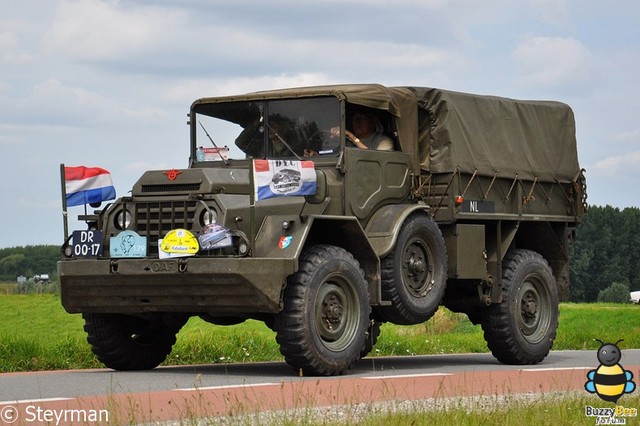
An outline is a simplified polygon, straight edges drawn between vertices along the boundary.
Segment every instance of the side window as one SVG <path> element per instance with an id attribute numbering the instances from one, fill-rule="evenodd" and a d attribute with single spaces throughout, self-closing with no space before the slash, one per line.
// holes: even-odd
<path id="1" fill-rule="evenodd" d="M 348 104 L 346 111 L 346 129 L 345 133 L 347 146 L 356 147 L 362 149 L 371 149 L 387 151 L 392 151 L 396 149 L 396 132 L 393 119 L 388 111 L 374 109 L 357 105 Z"/>

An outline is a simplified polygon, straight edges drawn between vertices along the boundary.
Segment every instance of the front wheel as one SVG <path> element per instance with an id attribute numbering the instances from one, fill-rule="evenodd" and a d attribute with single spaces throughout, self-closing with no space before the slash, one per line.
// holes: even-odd
<path id="1" fill-rule="evenodd" d="M 360 356 L 365 344 L 369 322 L 370 309 L 368 291 L 364 273 L 352 255 L 342 248 L 329 245 L 316 245 L 305 251 L 300 259 L 298 272 L 289 277 L 284 293 L 284 308 L 275 319 L 276 338 L 286 362 L 294 368 L 308 375 L 335 375 L 344 373 Z"/>
<path id="2" fill-rule="evenodd" d="M 538 363 L 548 355 L 556 335 L 559 312 L 558 292 L 552 271 L 545 259 L 539 254 L 530 250 L 518 249 L 508 254 L 504 260 L 502 283 L 503 299 L 502 303 L 492 305 L 483 315 L 482 326 L 489 349 L 498 360 L 504 363 L 521 365 Z"/>
<path id="3" fill-rule="evenodd" d="M 85 321 L 84 329 L 87 333 L 87 340 L 98 359 L 106 366 L 115 370 L 143 370 L 155 368 L 166 359 L 176 341 L 176 334 L 186 322 L 186 318 L 178 318 L 170 324 L 166 324 L 162 321 L 152 321 L 144 318 L 124 315 L 110 314 L 94 314 L 84 313 L 83 317 Z"/>

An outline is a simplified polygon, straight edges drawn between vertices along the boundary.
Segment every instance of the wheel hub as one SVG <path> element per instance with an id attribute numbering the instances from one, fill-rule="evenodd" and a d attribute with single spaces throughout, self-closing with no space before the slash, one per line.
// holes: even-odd
<path id="1" fill-rule="evenodd" d="M 349 337 L 348 332 L 356 312 L 350 301 L 350 294 L 340 285 L 336 285 L 341 282 L 337 279 L 336 283 L 327 283 L 321 287 L 316 308 L 316 318 L 317 330 L 325 345 L 333 350 L 340 350 L 343 344 L 348 341 Z"/>
<path id="2" fill-rule="evenodd" d="M 539 292 L 537 287 L 538 281 L 532 277 L 524 283 L 520 293 L 520 299 L 519 327 L 525 338 L 533 342 L 537 342 L 546 332 L 549 321 L 549 315 L 545 310 L 545 296 Z"/>
<path id="3" fill-rule="evenodd" d="M 522 303 L 522 314 L 524 318 L 530 320 L 535 318 L 537 314 L 537 301 L 530 295 L 523 298 Z"/>
<path id="4" fill-rule="evenodd" d="M 409 261 L 409 269 L 414 276 L 423 273 L 425 270 L 425 266 L 424 261 L 420 258 L 411 258 Z"/>
<path id="5" fill-rule="evenodd" d="M 336 296 L 332 294 L 326 296 L 322 303 L 323 306 L 322 311 L 322 317 L 323 321 L 326 325 L 329 330 L 333 330 L 339 326 L 341 322 L 343 313 L 343 308 L 340 302 Z"/>
<path id="6" fill-rule="evenodd" d="M 405 281 L 408 288 L 416 297 L 424 297 L 433 288 L 433 280 L 430 279 L 430 274 L 432 271 L 432 267 L 429 263 L 426 248 L 419 241 L 415 241 L 406 247 L 403 257 L 403 266 Z"/>

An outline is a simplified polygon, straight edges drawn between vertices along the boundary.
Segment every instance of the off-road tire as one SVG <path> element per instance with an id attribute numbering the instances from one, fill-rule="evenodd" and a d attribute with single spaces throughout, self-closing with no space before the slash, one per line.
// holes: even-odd
<path id="1" fill-rule="evenodd" d="M 94 314 L 84 313 L 83 317 L 85 321 L 84 329 L 87 334 L 87 340 L 91 347 L 92 351 L 101 362 L 109 368 L 122 371 L 145 370 L 155 368 L 166 359 L 176 341 L 176 334 L 184 323 L 172 325 L 167 325 L 160 322 L 151 322 L 139 317 L 113 314 Z"/>
<path id="2" fill-rule="evenodd" d="M 369 325 L 370 308 L 368 288 L 364 273 L 352 255 L 342 248 L 329 245 L 317 245 L 305 250 L 300 259 L 298 271 L 289 277 L 284 293 L 284 308 L 275 318 L 276 339 L 287 363 L 305 375 L 337 375 L 345 372 L 360 358 Z"/>
<path id="3" fill-rule="evenodd" d="M 390 301 L 391 305 L 378 308 L 378 315 L 385 321 L 402 325 L 419 324 L 431 318 L 437 310 L 444 296 L 447 277 L 447 255 L 444 239 L 436 223 L 424 214 L 417 214 L 409 217 L 401 227 L 395 246 L 391 253 L 381 260 L 382 298 L 386 301 Z"/>
<path id="4" fill-rule="evenodd" d="M 502 363 L 521 365 L 540 363 L 548 354 L 556 336 L 559 312 L 559 303 L 557 287 L 552 271 L 547 262 L 541 255 L 533 251 L 522 249 L 517 249 L 507 254 L 503 263 L 503 272 L 502 283 L 503 299 L 502 303 L 491 305 L 483 316 L 482 326 L 486 342 L 493 355 Z"/>

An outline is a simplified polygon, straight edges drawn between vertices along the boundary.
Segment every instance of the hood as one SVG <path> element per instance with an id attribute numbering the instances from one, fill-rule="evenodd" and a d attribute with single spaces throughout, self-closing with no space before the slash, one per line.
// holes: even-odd
<path id="1" fill-rule="evenodd" d="M 209 193 L 251 194 L 250 169 L 228 168 L 205 168 L 203 169 L 177 169 L 146 171 L 133 186 L 132 195 L 139 196 L 174 194 Z"/>

